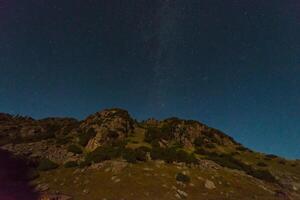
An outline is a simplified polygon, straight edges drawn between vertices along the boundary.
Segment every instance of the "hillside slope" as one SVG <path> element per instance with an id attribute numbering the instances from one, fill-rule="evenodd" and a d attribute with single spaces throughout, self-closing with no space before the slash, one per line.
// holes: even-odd
<path id="1" fill-rule="evenodd" d="M 253 151 L 243 146 L 227 135 L 218 130 L 196 121 L 171 118 L 160 121 L 153 119 L 139 122 L 131 118 L 127 111 L 120 109 L 107 109 L 89 116 L 81 122 L 71 118 L 50 118 L 39 120 L 35 120 L 29 117 L 12 116 L 8 114 L 0 114 L 0 143 L 1 149 L 11 152 L 12 154 L 29 162 L 34 166 L 34 172 L 31 176 L 31 182 L 43 196 L 65 194 L 76 200 L 121 199 L 234 199 L 300 199 L 300 160 L 287 160 L 274 155 L 268 155 Z"/>

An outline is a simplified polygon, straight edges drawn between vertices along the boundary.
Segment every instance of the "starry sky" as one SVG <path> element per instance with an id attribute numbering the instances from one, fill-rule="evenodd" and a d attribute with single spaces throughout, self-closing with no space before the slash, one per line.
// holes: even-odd
<path id="1" fill-rule="evenodd" d="M 119 107 L 129 110 L 132 116 L 140 120 L 152 117 L 160 119 L 173 116 L 190 119 L 195 119 L 221 130 L 230 135 L 243 144 L 255 150 L 276 154 L 290 158 L 300 158 L 300 2 L 296 0 L 274 0 L 270 1 L 256 0 L 188 0 L 63 0 L 0 0 L 0 112 L 27 115 L 37 118 L 52 116 L 67 116 L 82 119 L 94 112 L 111 107 Z"/>

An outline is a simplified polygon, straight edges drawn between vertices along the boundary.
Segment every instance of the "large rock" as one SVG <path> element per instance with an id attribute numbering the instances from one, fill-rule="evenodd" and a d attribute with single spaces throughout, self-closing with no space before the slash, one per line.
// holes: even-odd
<path id="1" fill-rule="evenodd" d="M 90 139 L 86 147 L 89 150 L 93 150 L 100 146 L 104 144 L 109 144 L 117 141 L 121 141 L 125 139 L 129 134 L 129 133 L 133 131 L 133 127 L 134 121 L 130 116 L 127 111 L 119 109 L 108 109 L 101 112 L 96 113 L 90 116 L 83 121 L 78 129 L 82 133 L 87 133 L 91 130 L 95 132 L 95 136 Z"/>
<path id="2" fill-rule="evenodd" d="M 217 188 L 216 187 L 214 183 L 215 182 L 209 181 L 211 180 L 206 180 L 204 185 L 205 187 L 206 188 L 210 190 Z"/>

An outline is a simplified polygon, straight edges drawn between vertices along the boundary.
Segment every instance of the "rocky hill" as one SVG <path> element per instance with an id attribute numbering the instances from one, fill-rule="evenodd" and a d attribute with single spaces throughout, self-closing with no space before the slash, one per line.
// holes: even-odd
<path id="1" fill-rule="evenodd" d="M 107 109 L 89 116 L 81 121 L 70 118 L 51 118 L 36 120 L 29 117 L 15 116 L 7 114 L 0 114 L 0 148 L 19 158 L 26 160 L 33 168 L 30 174 L 31 183 L 41 195 L 47 196 L 63 194 L 61 198 L 65 197 L 82 200 L 147 199 L 236 199 L 287 199 L 296 200 L 300 199 L 300 160 L 287 160 L 274 155 L 268 155 L 250 150 L 237 142 L 232 138 L 218 130 L 196 121 L 171 118 L 159 121 L 151 119 L 139 122 L 131 117 L 127 111 L 120 109 Z"/>

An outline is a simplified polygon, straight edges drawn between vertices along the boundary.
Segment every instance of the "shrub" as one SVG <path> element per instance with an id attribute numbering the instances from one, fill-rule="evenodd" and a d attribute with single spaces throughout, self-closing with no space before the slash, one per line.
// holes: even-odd
<path id="1" fill-rule="evenodd" d="M 293 167 L 297 167 L 297 163 L 292 163 L 291 166 Z"/>
<path id="2" fill-rule="evenodd" d="M 214 161 L 220 165 L 228 168 L 235 169 L 243 171 L 249 175 L 262 180 L 270 182 L 276 182 L 276 180 L 275 178 L 269 171 L 265 170 L 261 170 L 255 169 L 251 166 L 246 164 L 241 161 L 234 158 L 230 155 L 225 154 L 219 155 L 215 153 L 210 153 L 207 158 Z"/>
<path id="3" fill-rule="evenodd" d="M 205 147 L 211 149 L 216 147 L 215 144 L 211 143 L 209 143 L 205 145 Z"/>
<path id="4" fill-rule="evenodd" d="M 194 144 L 196 147 L 200 147 L 205 145 L 204 139 L 202 137 L 198 137 L 194 140 Z"/>
<path id="5" fill-rule="evenodd" d="M 57 138 L 56 140 L 56 144 L 61 145 L 67 144 L 69 140 L 67 140 L 69 139 L 64 137 L 62 138 Z"/>
<path id="6" fill-rule="evenodd" d="M 86 157 L 86 161 L 92 163 L 98 163 L 107 160 L 109 160 L 120 157 L 121 155 L 122 148 L 109 146 L 105 146 L 107 147 L 99 147 L 94 150 L 94 151 L 89 153 Z"/>
<path id="7" fill-rule="evenodd" d="M 277 156 L 272 154 L 269 154 L 265 155 L 265 157 L 271 159 L 275 159 L 279 157 Z"/>
<path id="8" fill-rule="evenodd" d="M 275 182 L 273 183 L 277 182 L 276 178 L 267 170 L 256 170 L 252 169 L 249 173 L 248 171 L 248 174 L 256 178 L 266 181 L 271 182 Z"/>
<path id="9" fill-rule="evenodd" d="M 286 164 L 286 161 L 284 160 L 279 160 L 278 163 L 284 165 Z"/>
<path id="10" fill-rule="evenodd" d="M 39 163 L 38 167 L 36 168 L 41 171 L 46 171 L 58 168 L 59 165 L 48 159 L 42 159 Z"/>
<path id="11" fill-rule="evenodd" d="M 155 160 L 159 160 L 159 159 L 163 160 L 164 149 L 160 147 L 152 147 L 150 154 L 152 159 Z"/>
<path id="12" fill-rule="evenodd" d="M 92 128 L 91 128 L 85 133 L 80 133 L 79 136 L 79 144 L 82 146 L 86 146 L 88 144 L 89 140 L 96 136 L 96 133 L 94 129 Z"/>
<path id="13" fill-rule="evenodd" d="M 176 154 L 175 161 L 179 162 L 183 162 L 189 164 L 193 163 L 197 163 L 199 161 L 195 158 L 194 154 L 190 154 L 183 150 L 180 150 L 176 152 Z"/>
<path id="14" fill-rule="evenodd" d="M 111 139 L 117 139 L 119 136 L 120 135 L 116 132 L 114 131 L 110 131 L 107 133 L 107 137 Z"/>
<path id="15" fill-rule="evenodd" d="M 147 147 L 140 147 L 136 149 L 135 148 L 136 160 L 141 161 L 147 161 L 147 153 L 151 151 L 151 149 Z"/>
<path id="16" fill-rule="evenodd" d="M 244 151 L 243 152 L 248 150 L 248 148 L 242 146 L 238 146 L 237 148 L 236 146 L 236 150 L 240 151 Z"/>
<path id="17" fill-rule="evenodd" d="M 82 168 L 87 167 L 91 165 L 91 162 L 86 160 L 83 161 L 79 163 L 79 167 Z"/>
<path id="18" fill-rule="evenodd" d="M 195 151 L 196 154 L 202 155 L 206 155 L 210 153 L 210 152 L 202 148 L 197 148 Z"/>
<path id="19" fill-rule="evenodd" d="M 190 177 L 182 173 L 178 173 L 176 176 L 176 180 L 180 182 L 187 183 L 191 182 L 190 181 Z"/>
<path id="20" fill-rule="evenodd" d="M 75 161 L 69 161 L 65 163 L 64 166 L 66 168 L 73 168 L 78 166 L 78 163 Z"/>
<path id="21" fill-rule="evenodd" d="M 183 162 L 189 164 L 198 162 L 197 161 L 197 160 L 193 154 L 190 154 L 182 150 L 177 151 L 175 148 L 162 148 L 158 147 L 160 148 L 152 148 L 151 153 L 150 151 L 151 157 L 152 159 L 157 160 L 163 160 L 168 163 L 177 162 Z"/>
<path id="22" fill-rule="evenodd" d="M 131 149 L 124 149 L 122 153 L 122 156 L 127 162 L 132 163 L 136 163 L 137 161 L 136 153 L 135 150 Z"/>
<path id="23" fill-rule="evenodd" d="M 184 148 L 184 145 L 182 143 L 176 142 L 173 144 L 173 148 L 179 149 Z"/>
<path id="24" fill-rule="evenodd" d="M 81 148 L 78 146 L 73 144 L 69 146 L 68 147 L 68 151 L 73 153 L 76 154 L 81 154 L 83 152 Z"/>
<path id="25" fill-rule="evenodd" d="M 160 128 L 154 127 L 148 127 L 145 133 L 145 142 L 146 142 L 150 143 L 154 141 L 158 141 L 162 139 L 169 140 L 173 138 L 172 131 L 172 126 L 168 125 L 164 125 L 164 126 Z"/>
<path id="26" fill-rule="evenodd" d="M 267 167 L 268 165 L 266 163 L 262 162 L 258 162 L 256 165 L 260 167 Z"/>

